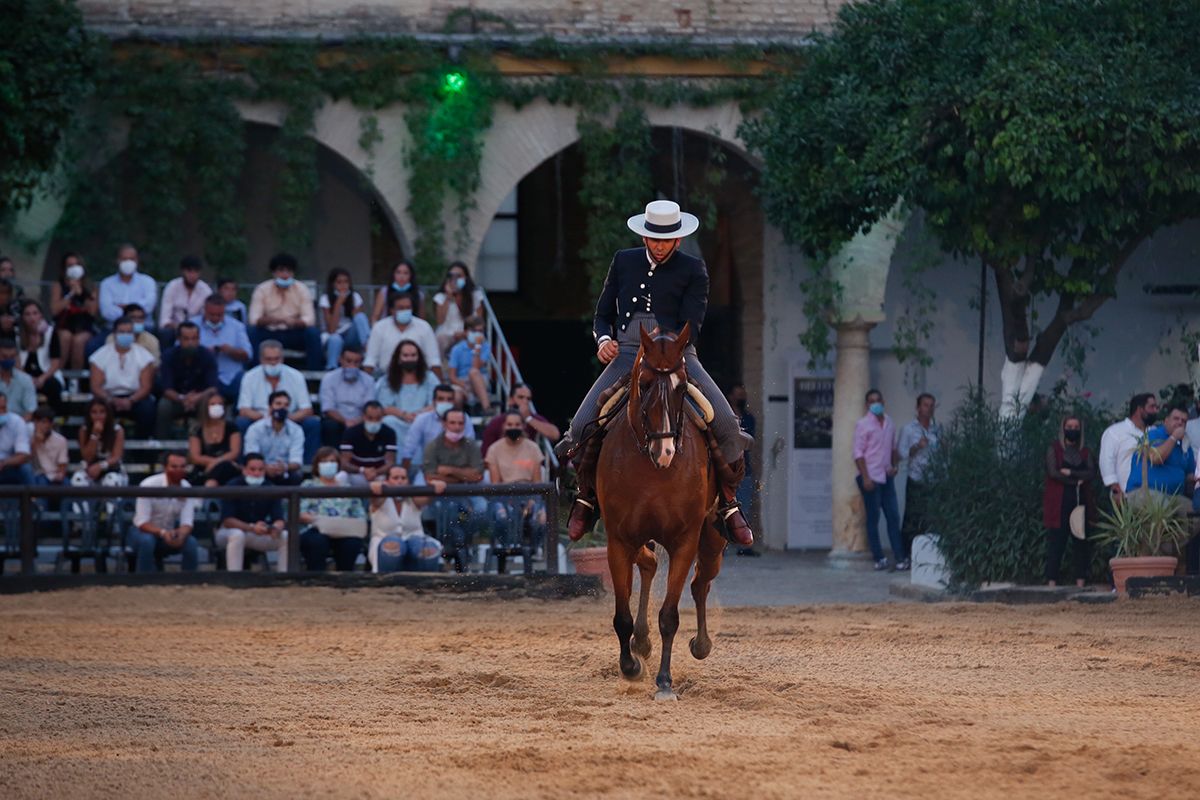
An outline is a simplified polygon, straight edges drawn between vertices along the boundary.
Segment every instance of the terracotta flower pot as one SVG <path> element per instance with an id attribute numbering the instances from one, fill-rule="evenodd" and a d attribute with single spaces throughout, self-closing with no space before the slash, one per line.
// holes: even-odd
<path id="1" fill-rule="evenodd" d="M 1112 558 L 1109 562 L 1115 586 L 1119 596 L 1128 597 L 1125 587 L 1127 579 L 1131 577 L 1154 577 L 1174 575 L 1178 561 L 1176 557 L 1154 556 L 1148 557 L 1126 557 Z"/>
<path id="2" fill-rule="evenodd" d="M 574 566 L 576 574 L 589 575 L 599 575 L 605 588 L 609 592 L 613 591 L 613 584 L 607 554 L 607 547 L 597 547 L 577 548 L 569 550 L 569 556 Z"/>

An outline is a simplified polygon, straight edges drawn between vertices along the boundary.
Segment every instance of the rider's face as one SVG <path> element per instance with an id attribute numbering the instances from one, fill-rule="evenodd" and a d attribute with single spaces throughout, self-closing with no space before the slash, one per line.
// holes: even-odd
<path id="1" fill-rule="evenodd" d="M 651 256 L 656 263 L 661 263 L 671 256 L 681 239 L 659 239 L 643 237 L 644 243 Z"/>

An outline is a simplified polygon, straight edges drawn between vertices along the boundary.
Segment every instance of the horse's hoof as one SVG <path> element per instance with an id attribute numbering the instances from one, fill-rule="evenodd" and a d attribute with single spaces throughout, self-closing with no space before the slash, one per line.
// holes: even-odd
<path id="1" fill-rule="evenodd" d="M 703 660 L 711 653 L 711 642 L 707 642 L 701 647 L 698 643 L 696 637 L 692 637 L 689 642 L 689 648 L 693 657 L 698 660 Z"/>
<path id="2" fill-rule="evenodd" d="M 643 667 L 641 659 L 635 656 L 632 659 L 632 666 L 628 666 L 622 662 L 620 669 L 622 676 L 628 680 L 635 680 L 641 676 Z"/>
<path id="3" fill-rule="evenodd" d="M 671 688 L 661 688 L 654 694 L 654 701 L 678 701 L 678 696 Z"/>

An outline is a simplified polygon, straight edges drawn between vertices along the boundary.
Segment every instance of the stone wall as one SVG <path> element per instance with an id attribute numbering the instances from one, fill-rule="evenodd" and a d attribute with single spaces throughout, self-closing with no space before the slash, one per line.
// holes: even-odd
<path id="1" fill-rule="evenodd" d="M 199 30 L 212 33 L 251 31 L 276 35 L 299 31 L 324 34 L 441 32 L 449 12 L 466 7 L 505 18 L 518 32 L 575 35 L 631 36 L 648 35 L 764 37 L 800 37 L 829 22 L 842 0 L 675 0 L 669 3 L 648 3 L 629 0 L 378 0 L 129 0 L 80 0 L 79 5 L 90 25 L 113 29 L 154 29 Z"/>

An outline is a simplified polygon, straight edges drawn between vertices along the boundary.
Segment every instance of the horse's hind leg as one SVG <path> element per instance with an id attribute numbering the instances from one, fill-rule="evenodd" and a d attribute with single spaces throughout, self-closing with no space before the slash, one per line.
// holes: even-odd
<path id="1" fill-rule="evenodd" d="M 648 619 L 648 610 L 651 586 L 657 569 L 657 560 L 651 546 L 643 546 L 637 554 L 635 561 L 640 573 L 640 586 L 639 601 L 633 636 L 632 651 L 643 659 L 648 659 L 652 652 L 652 648 L 649 636 Z"/>
<path id="2" fill-rule="evenodd" d="M 678 605 L 687 576 L 696 555 L 696 544 L 692 541 L 670 553 L 667 588 L 666 596 L 659 614 L 659 629 L 662 640 L 662 651 L 659 671 L 656 677 L 657 690 L 655 700 L 673 700 L 678 698 L 672 690 L 672 680 L 670 668 L 673 641 L 679 625 Z"/>
<path id="3" fill-rule="evenodd" d="M 613 623 L 620 647 L 619 663 L 622 675 L 630 679 L 637 678 L 642 672 L 642 663 L 631 651 L 630 645 L 634 630 L 634 623 L 629 604 L 632 587 L 633 555 L 625 546 L 610 539 L 607 552 L 613 583 L 616 608 Z"/>
<path id="4" fill-rule="evenodd" d="M 702 529 L 697 559 L 697 565 L 691 588 L 697 615 L 697 634 L 689 643 L 690 652 L 697 659 L 705 659 L 711 650 L 712 644 L 707 631 L 706 599 L 712 582 L 720 571 L 724 552 L 725 540 L 716 529 L 711 520 L 706 520 Z"/>

